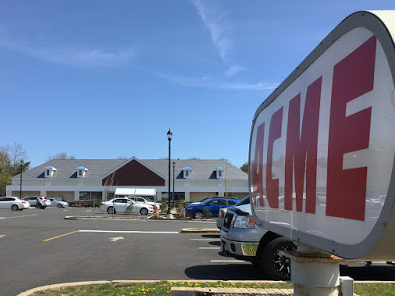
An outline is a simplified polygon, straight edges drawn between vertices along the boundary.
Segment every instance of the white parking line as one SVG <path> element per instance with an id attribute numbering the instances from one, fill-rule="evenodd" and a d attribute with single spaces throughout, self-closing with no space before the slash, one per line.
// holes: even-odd
<path id="1" fill-rule="evenodd" d="M 0 235 L 0 238 L 2 238 L 6 236 L 7 235 Z"/>
<path id="2" fill-rule="evenodd" d="M 199 239 L 191 239 L 189 240 L 196 241 L 212 241 L 216 239 L 210 238 L 201 238 Z"/>
<path id="3" fill-rule="evenodd" d="M 212 260 L 209 262 L 214 263 L 239 263 L 242 261 L 238 260 Z"/>
<path id="4" fill-rule="evenodd" d="M 199 249 L 204 250 L 220 250 L 220 247 L 199 247 Z"/>
<path id="5" fill-rule="evenodd" d="M 135 233 L 154 234 L 179 234 L 179 232 L 171 231 L 119 231 L 101 230 L 80 230 L 77 232 L 92 233 Z"/>

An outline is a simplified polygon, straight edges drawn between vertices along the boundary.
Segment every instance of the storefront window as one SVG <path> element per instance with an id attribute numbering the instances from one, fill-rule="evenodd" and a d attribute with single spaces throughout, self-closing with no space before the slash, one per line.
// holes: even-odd
<path id="1" fill-rule="evenodd" d="M 185 192 L 174 192 L 174 202 L 175 201 L 181 200 L 185 200 Z M 168 200 L 168 193 L 166 192 L 162 192 L 162 200 Z M 171 196 L 173 193 L 173 192 L 171 192 Z M 170 199 L 173 200 L 173 198 Z"/>
<path id="2" fill-rule="evenodd" d="M 102 192 L 82 192 L 82 190 L 79 194 L 79 200 L 101 200 L 102 198 Z"/>

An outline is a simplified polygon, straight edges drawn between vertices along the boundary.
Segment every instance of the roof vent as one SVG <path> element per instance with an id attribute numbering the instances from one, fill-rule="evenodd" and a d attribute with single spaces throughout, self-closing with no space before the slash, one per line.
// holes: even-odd
<path id="1" fill-rule="evenodd" d="M 188 179 L 190 176 L 192 169 L 189 167 L 185 167 L 181 170 L 183 171 L 183 177 L 184 179 Z"/>
<path id="2" fill-rule="evenodd" d="M 223 171 L 225 170 L 221 167 L 217 167 L 215 171 L 216 171 L 216 175 L 217 179 L 222 179 L 223 177 Z"/>
<path id="3" fill-rule="evenodd" d="M 84 178 L 86 174 L 86 173 L 88 170 L 86 167 L 80 166 L 76 168 L 77 172 L 77 178 Z"/>
<path id="4" fill-rule="evenodd" d="M 46 168 L 45 166 L 45 176 L 46 178 L 50 178 L 53 177 L 54 174 L 57 169 L 56 168 L 51 166 L 47 166 Z"/>

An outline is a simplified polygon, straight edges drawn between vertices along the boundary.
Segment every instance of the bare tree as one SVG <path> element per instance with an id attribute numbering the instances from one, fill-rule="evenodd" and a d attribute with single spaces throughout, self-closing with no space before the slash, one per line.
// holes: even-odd
<path id="1" fill-rule="evenodd" d="M 75 159 L 77 158 L 73 155 L 68 156 L 66 152 L 62 152 L 60 153 L 59 153 L 49 156 L 47 160 L 48 161 L 56 159 Z"/>
<path id="2" fill-rule="evenodd" d="M 110 194 L 111 187 L 112 187 L 114 182 L 115 172 L 112 173 L 104 179 L 104 196 L 102 198 L 103 201 L 107 201 Z"/>
<path id="3" fill-rule="evenodd" d="M 115 172 L 112 173 L 104 179 L 104 195 L 101 199 L 105 202 L 107 202 L 109 197 L 111 188 L 113 185 L 114 184 Z M 115 204 L 114 203 L 115 199 L 113 199 L 113 205 L 112 216 L 114 217 L 115 208 Z M 104 212 L 104 215 L 106 215 L 106 212 Z"/>
<path id="4" fill-rule="evenodd" d="M 20 163 L 21 163 L 22 160 L 26 162 L 27 156 L 26 150 L 25 152 L 21 144 L 14 143 L 13 145 L 8 145 L 3 148 L 2 147 L 2 152 L 3 152 L 7 153 L 11 164 L 12 165 L 14 166 Z"/>

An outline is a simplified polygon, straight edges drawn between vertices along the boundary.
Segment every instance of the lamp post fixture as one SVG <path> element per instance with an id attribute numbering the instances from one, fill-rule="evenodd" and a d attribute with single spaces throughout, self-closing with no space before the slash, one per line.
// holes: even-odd
<path id="1" fill-rule="evenodd" d="M 172 135 L 173 135 L 169 127 L 169 132 L 168 130 L 167 135 L 169 143 L 169 155 L 168 172 L 168 206 L 168 210 L 167 214 L 169 215 L 170 214 L 171 198 L 170 194 L 171 172 L 171 143 Z"/>
<path id="2" fill-rule="evenodd" d="M 175 198 L 175 189 L 174 191 L 175 183 L 175 166 L 176 162 L 174 160 L 173 162 L 173 187 L 172 196 L 173 206 L 174 208 Z"/>
<path id="3" fill-rule="evenodd" d="M 24 162 L 22 159 L 20 162 L 21 173 L 20 174 L 20 192 L 19 196 L 21 200 L 22 197 L 22 175 Z"/>

